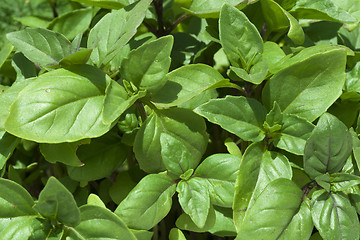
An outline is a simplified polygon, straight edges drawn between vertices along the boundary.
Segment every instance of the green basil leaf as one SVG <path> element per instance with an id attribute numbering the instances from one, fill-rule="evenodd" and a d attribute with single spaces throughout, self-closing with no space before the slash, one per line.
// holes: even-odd
<path id="1" fill-rule="evenodd" d="M 219 31 L 220 41 L 223 48 L 231 63 L 235 67 L 241 67 L 245 69 L 245 70 L 250 69 L 250 66 L 257 62 L 263 50 L 263 42 L 259 32 L 256 28 L 248 19 L 244 13 L 232 6 L 228 4 L 224 4 L 221 10 L 219 22 Z"/>
<path id="2" fill-rule="evenodd" d="M 16 82 L 9 88 L 5 89 L 5 91 L 0 94 L 0 110 L 2 114 L 0 114 L 0 130 L 5 128 L 4 124 L 9 114 L 11 105 L 16 99 L 21 90 L 22 90 L 36 78 L 29 78 L 31 79 L 26 79 L 22 81 Z"/>
<path id="3" fill-rule="evenodd" d="M 34 205 L 34 201 L 30 194 L 20 185 L 12 181 L 6 179 L 0 178 L 0 222 L 5 223 L 10 219 L 22 216 L 30 216 L 36 214 L 32 207 Z M 3 224 L 0 224 L 0 229 L 2 229 Z"/>
<path id="4" fill-rule="evenodd" d="M 343 98 L 343 94 L 339 97 L 343 100 L 341 102 L 337 101 L 328 109 L 328 113 L 332 114 L 338 118 L 349 128 L 355 123 L 360 109 L 360 105 L 358 101 L 354 101 L 349 99 L 349 101 L 348 101 Z"/>
<path id="5" fill-rule="evenodd" d="M 79 159 L 76 154 L 76 152 L 79 146 L 83 144 L 88 144 L 90 143 L 90 139 L 85 139 L 79 141 L 70 143 L 48 144 L 42 143 L 39 145 L 41 153 L 48 162 L 53 163 L 60 162 L 65 164 L 66 165 L 78 167 L 85 165 Z"/>
<path id="6" fill-rule="evenodd" d="M 87 202 L 88 205 L 92 205 L 101 207 L 106 208 L 106 206 L 99 196 L 98 196 L 95 194 L 91 193 L 88 197 Z"/>
<path id="7" fill-rule="evenodd" d="M 350 202 L 346 195 L 342 193 L 328 193 L 323 190 L 319 190 L 314 192 L 312 196 L 312 206 L 311 213 L 314 225 L 318 230 L 321 236 L 325 239 L 357 239 L 360 233 L 360 226 L 358 217 L 355 208 L 351 206 Z"/>
<path id="8" fill-rule="evenodd" d="M 262 159 L 266 150 L 264 145 L 261 141 L 260 143 L 252 143 L 246 150 L 241 161 L 239 170 L 235 185 L 234 204 L 233 203 L 234 216 L 234 220 L 235 226 L 240 226 L 243 220 L 246 211 L 248 207 L 257 182 L 260 170 Z"/>
<path id="9" fill-rule="evenodd" d="M 278 104 L 276 103 L 278 102 L 274 102 L 273 107 L 270 112 L 266 115 L 266 123 L 271 127 L 278 125 L 284 124 L 283 123 L 283 119 L 284 117 Z"/>
<path id="10" fill-rule="evenodd" d="M 356 163 L 358 169 L 360 169 L 360 140 L 356 132 L 351 128 L 350 131 L 351 136 L 352 134 L 353 149 L 353 153 L 354 159 Z"/>
<path id="11" fill-rule="evenodd" d="M 169 236 L 169 240 L 186 240 L 186 238 L 180 229 L 174 228 L 173 227 L 170 231 Z"/>
<path id="12" fill-rule="evenodd" d="M 234 96 L 226 96 L 225 98 L 212 100 L 194 109 L 196 113 L 204 117 L 213 123 L 220 125 L 224 129 L 236 135 L 246 141 L 252 141 L 257 142 L 262 140 L 265 136 L 265 134 L 261 128 L 266 116 L 266 110 L 257 100 L 249 98 Z"/>
<path id="13" fill-rule="evenodd" d="M 330 114 L 324 113 L 320 118 L 310 137 L 306 143 L 304 155 L 304 171 L 313 179 L 318 176 L 325 173 L 335 173 L 341 170 L 352 151 L 352 138 L 346 126 L 338 119 Z"/>
<path id="14" fill-rule="evenodd" d="M 128 148 L 125 145 L 121 143 L 121 138 L 116 134 L 111 132 L 97 139 L 93 139 L 90 144 L 81 145 L 77 151 L 77 155 L 79 159 L 83 164 L 83 166 L 77 167 L 67 166 L 67 170 L 70 177 L 75 180 L 80 181 L 92 181 L 100 179 L 108 176 L 126 160 Z"/>
<path id="15" fill-rule="evenodd" d="M 50 21 L 41 17 L 31 16 L 26 16 L 22 17 L 14 17 L 14 20 L 19 21 L 22 25 L 33 28 L 47 28 L 47 25 L 48 27 Z"/>
<path id="16" fill-rule="evenodd" d="M 213 68 L 209 66 L 201 64 L 192 64 L 190 65 L 182 66 L 167 74 L 165 78 L 166 83 L 162 89 L 153 96 L 152 100 L 158 105 L 164 107 L 170 107 L 179 105 L 188 101 L 199 95 L 203 92 L 210 89 L 216 85 L 216 83 L 220 83 L 224 79 L 222 75 L 217 71 Z"/>
<path id="17" fill-rule="evenodd" d="M 247 4 L 247 0 L 193 0 L 189 9 L 183 9 L 185 10 L 189 13 L 198 17 L 205 18 L 218 18 L 221 7 L 225 4 L 232 4 L 230 5 L 235 6 L 239 9 L 240 9 L 244 8 Z"/>
<path id="18" fill-rule="evenodd" d="M 215 220 L 216 218 L 215 224 L 207 231 L 209 232 L 220 237 L 232 236 L 236 236 L 236 230 L 234 224 L 233 217 L 233 213 L 232 209 L 228 208 L 225 208 L 214 206 L 215 214 Z"/>
<path id="19" fill-rule="evenodd" d="M 6 130 L 12 134 L 18 137 L 38 142 L 55 143 L 77 141 L 81 139 L 100 136 L 109 131 L 112 125 L 104 125 L 101 118 L 102 108 L 106 83 L 109 79 L 103 72 L 93 67 L 86 65 L 76 65 L 70 70 L 60 69 L 46 73 L 37 78 L 24 88 L 10 108 L 10 113 L 5 124 Z"/>
<path id="20" fill-rule="evenodd" d="M 37 70 L 35 64 L 32 62 L 27 58 L 20 52 L 16 52 L 12 58 L 12 66 L 16 72 L 17 75 L 16 78 L 15 82 L 19 82 L 24 80 L 27 78 L 36 77 L 37 75 Z"/>
<path id="21" fill-rule="evenodd" d="M 167 215 L 171 208 L 172 202 L 171 198 L 175 192 L 176 188 L 176 183 L 168 176 L 161 174 L 150 174 L 143 178 L 129 194 L 119 205 L 115 212 L 130 228 L 147 230 L 153 227 Z"/>
<path id="22" fill-rule="evenodd" d="M 301 204 L 299 211 L 296 213 L 289 224 L 283 232 L 279 237 L 278 240 L 286 240 L 290 239 L 297 240 L 308 240 L 310 237 L 313 231 L 314 226 L 312 221 L 310 203 L 308 199 L 306 198 Z"/>
<path id="23" fill-rule="evenodd" d="M 201 94 L 193 98 L 186 102 L 179 105 L 178 106 L 178 107 L 192 110 L 201 105 L 207 102 L 211 99 L 214 99 L 218 97 L 218 92 L 215 90 L 217 89 L 212 89 L 201 93 Z"/>
<path id="24" fill-rule="evenodd" d="M 244 239 L 261 239 L 268 240 L 277 239 L 287 227 L 298 210 L 302 200 L 303 192 L 290 180 L 281 178 L 271 182 L 256 199 L 253 206 L 247 213 L 243 221 L 243 223 L 238 226 L 238 231 L 237 240 Z"/>
<path id="25" fill-rule="evenodd" d="M 347 30 L 352 31 L 355 29 L 359 26 L 360 18 L 360 14 L 359 10 L 360 6 L 360 3 L 356 1 L 355 2 L 350 0 L 332 0 L 333 3 L 339 8 L 344 10 L 349 13 L 358 20 L 354 23 L 348 23 L 344 24 L 344 28 L 349 29 Z"/>
<path id="26" fill-rule="evenodd" d="M 62 66 L 66 67 L 77 64 L 86 64 L 88 61 L 91 55 L 93 49 L 78 49 L 77 51 L 65 57 L 61 60 L 59 64 Z"/>
<path id="27" fill-rule="evenodd" d="M 131 190 L 136 186 L 137 182 L 131 178 L 129 172 L 122 172 L 117 175 L 114 185 L 113 183 L 110 188 L 108 193 L 113 201 L 117 204 L 118 204 L 123 200 L 124 200 Z"/>
<path id="28" fill-rule="evenodd" d="M 254 65 L 253 65 L 248 73 L 243 69 L 242 68 L 230 67 L 230 68 L 237 76 L 241 78 L 245 81 L 258 85 L 261 84 L 266 77 L 268 72 L 268 67 L 265 61 L 261 59 Z"/>
<path id="29" fill-rule="evenodd" d="M 105 15 L 90 31 L 87 43 L 88 48 L 94 48 L 90 59 L 98 66 L 105 65 L 111 61 L 121 50 L 135 34 L 139 25 L 141 24 L 145 16 L 146 11 L 153 0 L 138 1 L 134 7 L 134 5 L 118 10 L 113 11 Z"/>
<path id="30" fill-rule="evenodd" d="M 107 86 L 105 92 L 104 107 L 102 115 L 103 121 L 106 124 L 110 124 L 113 122 L 132 105 L 136 102 L 135 101 L 145 96 L 147 94 L 141 91 L 131 96 L 129 96 L 124 87 L 123 87 L 115 81 L 112 80 Z"/>
<path id="31" fill-rule="evenodd" d="M 215 154 L 206 158 L 196 169 L 194 173 L 194 177 L 199 177 L 208 180 L 208 188 L 211 201 L 212 204 L 224 207 L 231 207 L 233 203 L 234 191 L 234 187 L 237 177 L 241 160 L 239 157 L 234 156 L 230 154 Z"/>
<path id="32" fill-rule="evenodd" d="M 337 21 L 343 23 L 353 23 L 358 20 L 348 12 L 336 4 L 336 2 L 331 0 L 314 1 L 308 0 L 298 0 L 291 10 L 291 14 L 300 19 L 315 19 L 331 21 Z"/>
<path id="33" fill-rule="evenodd" d="M 310 136 L 314 128 L 313 124 L 302 118 L 298 117 L 294 115 L 285 115 L 284 117 L 280 135 L 274 140 L 274 146 L 279 147 L 277 148 L 283 149 L 291 153 L 298 155 L 303 155 L 306 141 Z"/>
<path id="34" fill-rule="evenodd" d="M 266 41 L 263 46 L 263 50 L 262 59 L 266 62 L 270 73 L 275 73 L 275 71 L 278 66 L 278 62 L 286 56 L 282 49 L 281 48 L 278 44 L 270 41 Z"/>
<path id="35" fill-rule="evenodd" d="M 178 193 L 179 202 L 184 212 L 189 215 L 197 227 L 202 228 L 204 227 L 208 216 L 210 207 L 210 203 L 209 192 L 204 183 L 205 179 L 194 177 L 187 181 L 182 180 L 178 184 L 176 190 Z"/>
<path id="36" fill-rule="evenodd" d="M 248 208 L 245 212 L 248 211 L 266 186 L 271 182 L 279 178 L 292 179 L 292 171 L 290 163 L 286 156 L 280 153 L 276 152 L 272 152 L 266 151 L 263 156 L 258 177 L 256 185 L 249 203 Z"/>
<path id="37" fill-rule="evenodd" d="M 205 224 L 203 228 L 199 228 L 192 220 L 190 216 L 184 213 L 180 215 L 176 222 L 176 226 L 184 230 L 195 232 L 210 232 L 210 233 L 221 237 L 232 236 L 236 236 L 236 232 L 233 221 L 232 216 L 232 209 L 228 208 L 224 208 L 216 206 L 210 206 L 209 213 Z"/>
<path id="38" fill-rule="evenodd" d="M 154 233 L 149 231 L 142 230 L 138 230 L 130 229 L 131 231 L 135 236 L 137 240 L 151 240 L 153 236 Z"/>
<path id="39" fill-rule="evenodd" d="M 146 43 L 142 45 L 138 48 L 130 52 L 127 58 L 122 61 L 120 71 L 122 78 L 133 83 L 138 89 L 142 90 L 146 90 L 147 92 L 154 93 L 156 92 L 164 86 L 166 82 L 165 76 L 169 70 L 171 61 L 170 56 L 174 40 L 172 36 L 165 36 L 150 42 Z"/>
<path id="40" fill-rule="evenodd" d="M 185 213 L 182 213 L 178 218 L 175 223 L 177 227 L 183 230 L 195 232 L 205 232 L 210 230 L 214 225 L 216 221 L 216 216 L 214 208 L 211 204 L 210 206 L 209 213 L 207 217 L 206 221 L 203 227 L 201 228 L 200 228 L 197 226 L 189 215 Z"/>
<path id="41" fill-rule="evenodd" d="M 357 185 L 360 185 L 360 177 L 352 174 L 346 173 L 334 173 L 330 175 L 330 181 L 332 186 L 331 187 L 333 191 L 346 191 L 350 188 Z"/>
<path id="42" fill-rule="evenodd" d="M 292 179 L 292 170 L 288 159 L 281 153 L 265 151 L 263 144 L 254 144 L 249 146 L 244 155 L 240 167 L 235 186 L 235 194 L 233 207 L 234 211 L 234 218 L 235 226 L 240 226 L 246 215 L 252 208 L 254 203 L 261 193 L 269 183 L 279 178 Z"/>
<path id="43" fill-rule="evenodd" d="M 345 79 L 345 74 L 346 52 L 338 48 L 334 48 L 325 52 L 320 52 L 285 68 L 278 72 L 267 82 L 263 90 L 262 97 L 264 103 L 269 110 L 275 100 L 278 103 L 283 113 L 297 115 L 304 118 L 310 122 L 314 120 L 327 110 L 331 105 L 341 94 Z"/>
<path id="44" fill-rule="evenodd" d="M 87 4 L 89 5 L 107 9 L 119 9 L 124 7 L 128 5 L 129 4 L 129 0 L 71 0 L 73 1 Z"/>
<path id="45" fill-rule="evenodd" d="M 137 161 L 139 162 L 140 168 L 147 172 L 157 172 L 165 169 L 161 155 L 161 142 L 160 140 L 161 134 L 165 132 L 183 143 L 183 144 L 191 154 L 194 162 L 199 162 L 207 147 L 208 139 L 205 122 L 202 118 L 191 111 L 186 109 L 174 108 L 175 109 L 161 110 L 157 111 L 151 114 L 143 124 L 137 133 L 134 144 L 134 151 Z"/>
<path id="46" fill-rule="evenodd" d="M 28 28 L 23 30 L 7 34 L 7 37 L 11 43 L 29 59 L 35 63 L 45 67 L 53 65 L 59 65 L 60 60 L 71 53 L 71 43 L 62 35 L 58 33 L 45 29 L 41 28 L 35 29 Z"/>
<path id="47" fill-rule="evenodd" d="M 13 217 L 9 219 L 0 219 L 1 226 L 0 227 L 0 233 L 2 239 L 21 240 L 44 239 L 50 233 L 44 234 L 44 228 L 41 224 L 40 220 L 35 217 L 37 216 L 23 216 L 21 217 Z M 36 236 L 38 232 L 40 232 L 40 236 Z"/>
<path id="48" fill-rule="evenodd" d="M 50 221 L 46 220 L 45 222 L 43 219 L 36 219 L 32 225 L 33 229 L 33 232 L 29 240 L 36 239 L 55 240 L 60 240 L 64 237 L 66 236 L 65 229 L 62 225 L 52 226 Z"/>
<path id="49" fill-rule="evenodd" d="M 331 191 L 330 187 L 331 189 L 330 180 L 330 176 L 327 172 L 326 174 L 320 175 L 315 178 L 316 183 L 321 187 L 327 191 L 329 192 Z"/>
<path id="50" fill-rule="evenodd" d="M 109 210 L 105 208 L 97 206 L 91 205 L 85 205 L 80 207 L 81 221 L 74 229 L 70 229 L 70 239 L 91 239 L 95 240 L 108 239 L 120 240 L 121 239 L 138 240 L 135 236 L 125 224 L 123 220 Z"/>
<path id="51" fill-rule="evenodd" d="M 1 85 L 0 86 L 0 96 L 4 91 L 5 93 L 5 90 L 9 88 L 9 86 Z"/>
<path id="52" fill-rule="evenodd" d="M 71 40 L 75 38 L 77 34 L 82 33 L 84 33 L 88 28 L 90 24 L 92 17 L 93 13 L 93 9 L 91 8 L 85 8 L 81 9 L 77 9 L 62 15 L 52 20 L 49 24 L 47 28 L 50 30 L 63 34 L 67 39 Z"/>
<path id="53" fill-rule="evenodd" d="M 190 151 L 188 151 L 187 146 L 181 141 L 171 135 L 165 132 L 160 135 L 161 155 L 162 161 L 167 170 L 178 177 L 182 174 L 184 174 L 187 170 L 191 169 L 195 169 L 201 159 L 194 159 Z"/>
<path id="54" fill-rule="evenodd" d="M 4 63 L 8 58 L 12 51 L 14 47 L 10 42 L 8 42 L 4 45 L 3 45 L 0 51 L 0 69 Z"/>
<path id="55" fill-rule="evenodd" d="M 300 25 L 296 19 L 292 15 L 282 8 L 279 4 L 272 0 L 261 0 L 261 6 L 269 31 L 283 31 L 288 29 L 288 36 L 295 44 L 300 45 L 304 43 L 305 35 Z"/>
<path id="56" fill-rule="evenodd" d="M 227 140 L 226 138 L 224 144 L 226 147 L 228 152 L 231 154 L 240 158 L 242 158 L 242 153 L 239 147 L 231 138 L 227 138 Z"/>
<path id="57" fill-rule="evenodd" d="M 18 138 L 4 131 L 0 131 L 0 169 L 2 169 L 13 152 L 20 141 Z"/>
<path id="58" fill-rule="evenodd" d="M 57 220 L 62 223 L 68 226 L 73 227 L 77 226 L 80 221 L 80 212 L 78 208 L 74 198 L 67 188 L 63 185 L 54 177 L 50 177 L 46 184 L 44 188 L 40 193 L 39 198 L 37 202 L 33 208 L 46 218 Z"/>
<path id="59" fill-rule="evenodd" d="M 272 73 L 278 73 L 279 71 L 301 62 L 308 60 L 319 55 L 326 54 L 330 53 L 337 50 L 341 50 L 349 54 L 349 49 L 343 46 L 340 46 L 328 44 L 319 44 L 321 45 L 312 46 L 307 48 L 303 48 L 299 51 L 297 51 L 294 53 L 289 54 L 282 58 L 273 66 Z"/>

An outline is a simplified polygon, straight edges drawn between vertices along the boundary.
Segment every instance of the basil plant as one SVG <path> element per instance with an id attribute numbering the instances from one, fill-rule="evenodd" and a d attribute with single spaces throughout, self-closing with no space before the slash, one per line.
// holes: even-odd
<path id="1" fill-rule="evenodd" d="M 0 29 L 3 38 L 0 48 L 0 239 L 25 240 L 116 240 L 203 240 L 207 239 L 264 240 L 356 240 L 360 238 L 360 116 L 360 1 L 350 0 L 37 0 L 11 6 L 12 18 L 5 30 Z"/>

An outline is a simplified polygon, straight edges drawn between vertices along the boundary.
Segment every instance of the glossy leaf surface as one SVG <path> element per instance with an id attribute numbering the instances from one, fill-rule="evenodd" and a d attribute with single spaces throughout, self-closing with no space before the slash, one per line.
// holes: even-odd
<path id="1" fill-rule="evenodd" d="M 114 212 L 123 219 L 127 226 L 136 229 L 142 229 L 147 230 L 153 227 L 167 215 L 172 205 L 172 201 L 171 196 L 175 193 L 176 185 L 171 178 L 165 175 L 157 174 L 151 174 L 143 178 L 122 202 Z"/>
<path id="2" fill-rule="evenodd" d="M 71 45 L 69 41 L 62 35 L 58 33 L 45 29 L 40 28 L 36 29 L 32 29 L 28 28 L 17 32 L 10 33 L 6 36 L 12 44 L 28 58 L 32 61 L 42 66 L 59 65 L 60 60 L 71 53 Z"/>
<path id="3" fill-rule="evenodd" d="M 305 37 L 304 33 L 298 21 L 289 13 L 280 6 L 276 1 L 270 0 L 261 0 L 261 4 L 264 16 L 267 23 L 270 31 L 288 31 L 287 35 L 294 43 L 299 45 L 303 44 Z"/>
<path id="4" fill-rule="evenodd" d="M 287 67 L 275 74 L 265 85 L 262 96 L 264 104 L 269 108 L 275 100 L 278 104 L 284 113 L 297 115 L 311 122 L 325 112 L 330 105 L 340 96 L 345 79 L 345 72 L 344 74 L 346 51 L 334 48 L 324 52 L 313 53 L 314 55 Z"/>
<path id="5" fill-rule="evenodd" d="M 176 190 L 178 193 L 179 202 L 181 206 L 185 213 L 189 215 L 196 226 L 200 228 L 204 227 L 209 211 L 210 207 L 210 203 L 209 192 L 204 183 L 205 180 L 201 178 L 192 178 L 187 181 L 180 181 L 177 186 Z"/>
<path id="6" fill-rule="evenodd" d="M 184 143 L 171 135 L 163 132 L 160 136 L 161 151 L 161 155 L 164 165 L 169 172 L 179 177 L 180 175 L 185 173 L 188 169 L 195 169 L 198 163 L 198 159 L 194 159 Z"/>
<path id="7" fill-rule="evenodd" d="M 306 200 L 302 202 L 300 208 L 297 213 L 296 213 L 287 227 L 279 237 L 278 239 L 281 240 L 291 239 L 298 240 L 308 240 L 310 237 L 312 233 L 314 227 L 311 216 L 311 209 L 309 200 L 306 199 Z"/>
<path id="8" fill-rule="evenodd" d="M 353 23 L 358 20 L 353 16 L 346 10 L 342 8 L 338 5 L 336 1 L 327 0 L 317 1 L 301 0 L 297 1 L 291 11 L 296 17 L 304 19 L 318 19 L 332 21 L 337 21 L 347 23 Z"/>
<path id="9" fill-rule="evenodd" d="M 240 240 L 245 238 L 254 239 L 258 238 L 265 239 L 277 239 L 279 236 L 289 224 L 296 213 L 301 203 L 301 199 L 303 194 L 301 190 L 290 180 L 286 179 L 277 179 L 269 184 L 259 196 L 254 203 L 253 207 L 249 210 L 244 219 L 242 224 L 238 225 L 238 234 L 236 239 Z"/>
<path id="10" fill-rule="evenodd" d="M 77 167 L 84 165 L 79 159 L 76 154 L 76 152 L 78 148 L 81 144 L 89 144 L 90 140 L 88 139 L 84 139 L 86 140 L 82 140 L 75 142 L 70 143 L 48 144 L 40 144 L 40 151 L 41 153 L 47 161 L 52 163 L 61 162 L 67 165 L 72 166 L 79 166 Z"/>
<path id="11" fill-rule="evenodd" d="M 233 203 L 234 189 L 235 181 L 237 177 L 238 172 L 241 159 L 238 157 L 228 154 L 216 154 L 208 157 L 197 167 L 194 173 L 194 177 L 205 178 L 208 182 L 208 186 L 211 202 L 212 204 L 224 207 L 231 207 Z"/>
<path id="12" fill-rule="evenodd" d="M 79 167 L 73 167 L 69 165 L 67 166 L 67 170 L 70 177 L 75 180 L 80 181 L 92 181 L 103 178 L 110 175 L 113 171 L 123 163 L 127 156 L 127 147 L 121 143 L 121 138 L 112 132 L 97 139 L 93 139 L 91 143 L 80 146 L 77 151 L 77 155 L 79 159 L 83 164 Z"/>
<path id="13" fill-rule="evenodd" d="M 146 0 L 144 1 L 139 1 L 132 9 L 126 8 L 113 11 L 101 19 L 90 31 L 87 44 L 89 48 L 95 48 L 91 56 L 91 60 L 99 66 L 109 63 L 116 55 L 135 34 L 138 26 L 141 24 L 145 15 L 146 11 L 152 0 Z M 113 28 L 114 24 L 119 24 L 119 27 Z"/>
<path id="14" fill-rule="evenodd" d="M 304 157 L 304 170 L 312 179 L 324 173 L 336 173 L 343 167 L 352 150 L 352 138 L 345 125 L 333 115 L 326 113 L 319 120 L 312 134 L 306 143 Z"/>
<path id="15" fill-rule="evenodd" d="M 225 4 L 221 10 L 219 22 L 219 35 L 221 44 L 233 67 L 243 67 L 244 69 L 248 69 L 257 61 L 263 50 L 263 42 L 261 37 L 255 26 L 249 21 L 245 14 L 229 4 Z"/>
<path id="16" fill-rule="evenodd" d="M 292 170 L 288 159 L 283 155 L 281 153 L 265 151 L 264 146 L 259 143 L 249 146 L 244 155 L 240 167 L 238 175 L 236 180 L 234 201 L 233 206 L 235 227 L 240 226 L 245 217 L 252 208 L 259 196 L 269 183 L 279 178 L 290 179 L 292 178 Z"/>
<path id="17" fill-rule="evenodd" d="M 187 151 L 191 154 L 194 162 L 199 162 L 203 153 L 205 152 L 208 137 L 205 131 L 205 123 L 203 119 L 195 114 L 190 110 L 178 108 L 179 109 L 171 109 L 158 111 L 149 116 L 137 133 L 134 144 L 134 152 L 141 168 L 147 172 L 154 172 L 164 170 L 165 167 L 162 161 L 161 152 L 161 143 L 160 139 L 162 133 L 166 133 L 172 136 L 182 143 L 186 147 Z"/>
<path id="18" fill-rule="evenodd" d="M 111 126 L 103 124 L 101 116 L 102 110 L 102 105 L 104 100 L 105 82 L 109 81 L 107 76 L 98 69 L 86 65 L 75 66 L 71 71 L 63 69 L 52 71 L 37 78 L 23 89 L 11 107 L 9 115 L 5 124 L 6 130 L 14 135 L 22 138 L 39 142 L 56 143 L 68 141 L 76 141 L 85 138 L 97 137 L 107 132 Z"/>
<path id="19" fill-rule="evenodd" d="M 122 8 L 128 4 L 130 2 L 127 0 L 71 0 L 73 1 L 87 4 L 89 5 L 107 9 L 118 9 Z"/>
<path id="20" fill-rule="evenodd" d="M 1 209 L 0 214 L 0 218 L 2 222 L 6 222 L 13 217 L 14 218 L 20 216 L 28 216 L 35 215 L 35 211 L 32 208 L 34 204 L 34 201 L 31 196 L 23 187 L 16 183 L 12 181 L 6 179 L 0 178 L 0 196 L 1 202 L 0 207 Z"/>
<path id="21" fill-rule="evenodd" d="M 192 65 L 187 65 L 174 70 L 166 75 L 165 80 L 166 82 L 163 88 L 159 90 L 157 94 L 153 96 L 152 100 L 158 105 L 166 107 L 170 107 L 179 105 L 188 101 L 199 95 L 203 92 L 211 88 L 224 79 L 222 75 L 211 67 L 201 64 L 194 64 Z"/>
<path id="22" fill-rule="evenodd" d="M 265 136 L 265 135 L 261 127 L 265 120 L 266 112 L 265 108 L 256 100 L 249 98 L 233 96 L 228 96 L 222 99 L 214 99 L 196 108 L 194 111 L 200 115 L 206 118 L 211 122 L 220 125 L 224 129 L 236 135 L 246 141 L 252 141 L 257 142 L 262 140 Z"/>
<path id="23" fill-rule="evenodd" d="M 48 28 L 49 29 L 56 32 L 63 34 L 67 39 L 71 40 L 75 38 L 77 34 L 82 33 L 84 33 L 88 28 L 90 24 L 92 18 L 93 10 L 90 8 L 86 8 L 82 9 L 79 9 L 65 14 L 55 19 L 49 23 Z M 76 24 L 73 23 L 76 22 Z"/>
<path id="24" fill-rule="evenodd" d="M 314 125 L 306 120 L 296 116 L 291 115 L 284 117 L 280 135 L 274 141 L 274 145 L 279 148 L 283 149 L 297 155 L 303 155 L 306 141 L 310 136 L 313 129 L 314 129 Z"/>
<path id="25" fill-rule="evenodd" d="M 170 56 L 173 44 L 173 36 L 166 36 L 150 42 L 145 44 L 138 48 L 130 52 L 127 58 L 122 61 L 120 71 L 122 76 L 125 80 L 130 81 L 137 87 L 141 90 L 145 90 L 152 93 L 157 91 L 165 85 L 166 81 L 165 76 L 169 69 L 171 61 Z"/>
<path id="26" fill-rule="evenodd" d="M 80 208 L 81 220 L 80 224 L 75 227 L 72 231 L 70 235 L 70 239 L 87 239 L 100 240 L 105 238 L 108 239 L 121 239 L 138 240 L 135 236 L 127 227 L 122 219 L 118 216 L 107 209 L 102 207 L 90 205 L 85 205 Z"/>
<path id="27" fill-rule="evenodd" d="M 0 170 L 4 166 L 6 162 L 9 158 L 18 144 L 19 143 L 19 139 L 4 131 L 0 131 Z"/>
<path id="28" fill-rule="evenodd" d="M 188 12 L 199 17 L 203 17 L 208 18 L 206 17 L 216 18 L 220 15 L 219 14 L 221 7 L 225 4 L 230 4 L 234 6 L 236 6 L 241 9 L 242 8 L 246 6 L 247 2 L 246 0 L 193 0 L 191 4 L 190 8 Z"/>
<path id="29" fill-rule="evenodd" d="M 360 227 L 358 218 L 355 209 L 351 205 L 349 200 L 344 194 L 340 193 L 328 193 L 323 190 L 319 190 L 312 195 L 314 200 L 311 212 L 312 217 L 314 224 L 319 231 L 321 236 L 326 239 L 355 239 L 359 236 L 360 232 Z"/>
<path id="30" fill-rule="evenodd" d="M 74 199 L 71 193 L 54 177 L 50 177 L 47 183 L 44 188 L 40 193 L 38 201 L 33 208 L 46 218 L 53 219 L 58 221 L 68 226 L 73 227 L 79 224 L 80 220 L 80 212 Z"/>
<path id="31" fill-rule="evenodd" d="M 136 100 L 142 98 L 147 94 L 144 92 L 139 92 L 135 94 L 131 95 L 127 93 L 124 87 L 119 84 L 115 81 L 111 81 L 107 86 L 105 92 L 104 104 L 104 108 L 102 114 L 102 119 L 105 124 L 110 124 L 113 122 L 132 105 L 134 104 Z"/>

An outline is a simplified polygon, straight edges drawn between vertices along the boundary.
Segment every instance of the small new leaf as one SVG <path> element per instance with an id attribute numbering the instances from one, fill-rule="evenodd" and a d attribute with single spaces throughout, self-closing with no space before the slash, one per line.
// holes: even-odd
<path id="1" fill-rule="evenodd" d="M 67 226 L 74 227 L 78 225 L 80 221 L 80 212 L 74 199 L 72 195 L 67 188 L 60 183 L 56 178 L 50 177 L 44 188 L 41 192 L 38 200 L 34 208 L 37 211 L 43 216 L 50 219 L 60 221 L 58 222 L 62 223 Z"/>

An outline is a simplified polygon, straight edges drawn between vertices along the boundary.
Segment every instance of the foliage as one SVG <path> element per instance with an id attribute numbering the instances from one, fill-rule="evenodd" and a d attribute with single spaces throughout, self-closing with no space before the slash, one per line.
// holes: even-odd
<path id="1" fill-rule="evenodd" d="M 50 0 L 12 1 L 4 0 L 0 7 L 0 34 L 8 34 L 0 42 L 0 215 L 0 239 L 57 239 L 61 240 L 106 239 L 146 240 L 151 239 L 255 239 L 276 240 L 297 239 L 354 240 L 360 238 L 360 116 L 360 3 L 350 0 L 138 0 Z"/>

